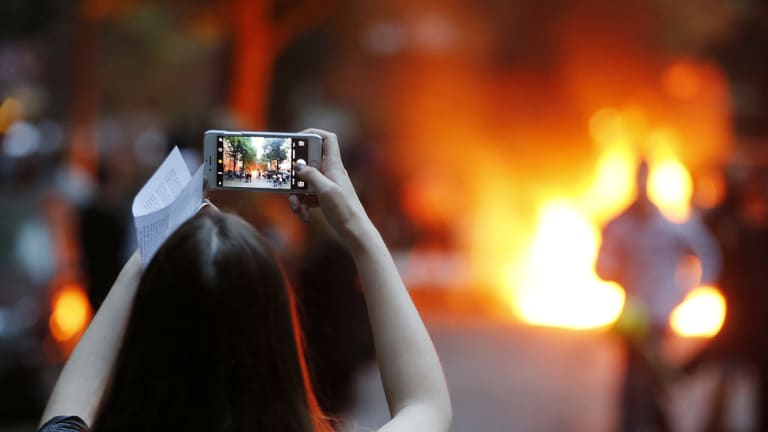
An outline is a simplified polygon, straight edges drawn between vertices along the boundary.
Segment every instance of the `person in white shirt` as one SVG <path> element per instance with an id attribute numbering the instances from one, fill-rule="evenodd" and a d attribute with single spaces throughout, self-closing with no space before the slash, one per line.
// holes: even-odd
<path id="1" fill-rule="evenodd" d="M 720 268 L 720 253 L 716 242 L 697 215 L 693 215 L 684 223 L 674 223 L 665 218 L 660 211 L 649 199 L 647 185 L 649 170 L 647 162 L 642 161 L 637 170 L 637 198 L 628 208 L 604 227 L 602 243 L 596 263 L 596 271 L 601 278 L 619 283 L 626 292 L 625 310 L 619 328 L 627 352 L 626 371 L 622 396 L 623 412 L 620 431 L 668 430 L 668 423 L 658 399 L 660 381 L 656 366 L 662 361 L 661 344 L 672 310 L 680 303 L 691 286 L 680 286 L 677 275 L 681 264 L 691 255 L 701 261 L 701 283 L 706 284 L 715 282 Z"/>

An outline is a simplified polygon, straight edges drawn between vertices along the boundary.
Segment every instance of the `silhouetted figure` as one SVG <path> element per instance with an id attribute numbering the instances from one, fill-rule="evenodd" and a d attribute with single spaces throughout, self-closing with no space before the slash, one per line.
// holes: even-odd
<path id="1" fill-rule="evenodd" d="M 80 215 L 79 238 L 82 249 L 82 257 L 89 299 L 93 308 L 97 309 L 101 304 L 124 263 L 127 250 L 126 244 L 131 241 L 129 237 L 131 223 L 129 204 L 116 184 L 118 182 L 108 168 L 102 164 L 98 170 L 99 194 L 81 210 Z"/>
<path id="2" fill-rule="evenodd" d="M 713 281 L 719 270 L 719 255 L 715 243 L 700 220 L 694 217 L 684 224 L 671 223 L 648 198 L 647 184 L 649 169 L 646 162 L 641 162 L 637 172 L 637 199 L 622 213 L 606 225 L 603 232 L 603 240 L 596 265 L 597 274 L 604 279 L 618 282 L 626 290 L 626 301 L 623 315 L 617 325 L 626 353 L 626 369 L 621 397 L 623 410 L 620 431 L 669 430 L 669 423 L 659 397 L 663 391 L 661 343 L 668 326 L 669 315 L 676 305 L 680 303 L 689 287 L 679 287 L 676 278 L 678 267 L 688 256 L 697 256 L 702 262 L 702 279 L 704 283 Z"/>

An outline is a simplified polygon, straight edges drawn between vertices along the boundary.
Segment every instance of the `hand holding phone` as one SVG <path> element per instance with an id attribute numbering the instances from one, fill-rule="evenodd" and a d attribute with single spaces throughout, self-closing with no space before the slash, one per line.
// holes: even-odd
<path id="1" fill-rule="evenodd" d="M 361 203 L 342 161 L 337 137 L 333 133 L 317 129 L 309 129 L 304 131 L 322 136 L 322 162 L 320 166 L 306 166 L 297 171 L 297 178 L 306 181 L 315 190 L 316 200 L 307 200 L 311 197 L 292 195 L 289 199 L 291 209 L 306 221 L 309 219 L 308 207 L 319 206 L 328 223 L 339 235 L 339 240 L 352 250 L 359 246 L 364 237 L 377 232 L 370 221 Z"/>
<path id="2" fill-rule="evenodd" d="M 244 190 L 270 192 L 305 194 L 314 192 L 305 181 L 296 177 L 296 165 L 320 166 L 322 158 L 322 138 L 316 133 L 287 133 L 210 130 L 204 134 L 204 160 L 206 175 L 210 189 Z"/>

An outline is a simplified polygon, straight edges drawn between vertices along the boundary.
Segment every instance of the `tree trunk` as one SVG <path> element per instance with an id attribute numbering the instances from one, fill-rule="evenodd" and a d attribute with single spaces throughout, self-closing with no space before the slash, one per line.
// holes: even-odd
<path id="1" fill-rule="evenodd" d="M 75 31 L 74 37 L 73 74 L 71 123 L 70 140 L 70 166 L 81 171 L 95 181 L 98 165 L 98 148 L 93 137 L 93 129 L 96 119 L 98 104 L 99 85 L 95 70 L 95 43 L 94 24 L 82 16 L 78 18 L 80 22 Z"/>
<path id="2" fill-rule="evenodd" d="M 270 15 L 271 9 L 271 1 L 235 0 L 234 9 L 234 46 L 232 78 L 230 85 L 229 100 L 230 109 L 235 116 L 239 127 L 243 129 L 262 129 L 266 127 L 266 121 L 271 75 L 276 55 L 273 43 L 273 28 Z"/>

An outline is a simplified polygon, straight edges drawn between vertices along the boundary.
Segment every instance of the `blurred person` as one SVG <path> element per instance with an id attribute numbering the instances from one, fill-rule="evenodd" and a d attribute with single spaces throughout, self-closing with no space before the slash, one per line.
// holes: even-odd
<path id="1" fill-rule="evenodd" d="M 129 180 L 132 174 L 130 170 L 124 173 L 126 162 L 123 158 L 120 162 L 113 156 L 107 161 L 101 160 L 97 171 L 98 193 L 80 208 L 79 217 L 79 242 L 82 252 L 82 264 L 89 300 L 94 309 L 98 308 L 108 293 L 112 283 L 135 244 L 133 237 L 133 224 L 131 217 L 129 194 L 133 194 L 134 186 Z"/>
<path id="2" fill-rule="evenodd" d="M 723 252 L 723 269 L 718 285 L 726 299 L 727 313 L 721 330 L 700 353 L 695 356 L 685 367 L 687 372 L 694 372 L 704 366 L 715 366 L 719 373 L 719 381 L 708 413 L 707 430 L 728 430 L 727 395 L 732 386 L 745 376 L 752 376 L 755 380 L 755 418 L 751 419 L 753 431 L 768 431 L 768 396 L 768 340 L 763 331 L 768 325 L 768 317 L 763 310 L 768 302 L 768 292 L 765 288 L 765 267 L 768 262 L 768 180 L 765 172 L 760 172 L 753 168 L 747 175 L 743 186 L 731 181 L 724 202 L 707 216 L 706 221 L 715 235 Z"/>
<path id="3" fill-rule="evenodd" d="M 682 300 L 690 287 L 679 287 L 676 278 L 679 266 L 691 255 L 700 259 L 702 269 L 701 282 L 705 284 L 714 282 L 720 267 L 719 251 L 714 240 L 696 215 L 692 215 L 688 223 L 678 224 L 669 221 L 649 199 L 648 188 L 649 165 L 643 160 L 637 169 L 637 198 L 627 209 L 606 225 L 603 231 L 603 239 L 596 263 L 596 271 L 601 278 L 619 283 L 627 293 L 624 310 L 616 325 L 626 356 L 626 366 L 621 396 L 622 409 L 620 431 L 670 430 L 670 426 L 663 404 L 665 366 L 661 350 L 671 312 Z"/>
<path id="4" fill-rule="evenodd" d="M 43 414 L 41 431 L 186 430 L 214 431 L 235 430 L 302 431 L 328 431 L 332 428 L 316 402 L 303 355 L 302 334 L 296 311 L 295 296 L 272 252 L 254 228 L 238 217 L 207 206 L 170 236 L 143 272 L 138 252 L 129 259 L 91 324 L 65 366 Z M 323 167 L 297 166 L 297 176 L 314 187 L 321 212 L 354 259 L 369 312 L 372 332 L 392 419 L 380 431 L 449 431 L 452 417 L 447 388 L 436 351 L 401 279 L 386 246 L 362 206 L 341 161 L 336 135 L 310 128 L 307 132 L 323 135 Z M 291 209 L 308 222 L 310 200 L 291 195 Z"/>

